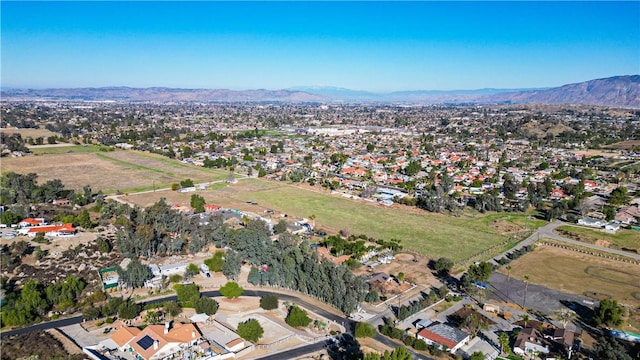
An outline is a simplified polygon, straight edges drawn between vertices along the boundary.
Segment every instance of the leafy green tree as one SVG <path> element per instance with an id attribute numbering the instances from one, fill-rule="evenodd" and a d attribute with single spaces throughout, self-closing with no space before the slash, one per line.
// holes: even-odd
<path id="1" fill-rule="evenodd" d="M 295 305 L 292 305 L 287 316 L 284 321 L 289 325 L 293 327 L 306 327 L 311 323 L 312 319 L 308 317 L 307 312 L 300 308 Z"/>
<path id="2" fill-rule="evenodd" d="M 426 343 L 423 339 L 416 339 L 416 340 L 413 345 L 414 349 L 421 351 L 424 351 L 428 349 L 428 347 Z"/>
<path id="3" fill-rule="evenodd" d="M 621 186 L 619 186 L 611 192 L 610 196 L 609 203 L 613 205 L 622 205 L 628 202 L 627 195 L 628 191 L 625 187 Z"/>
<path id="4" fill-rule="evenodd" d="M 93 223 L 90 218 L 88 211 L 85 209 L 81 211 L 81 212 L 76 218 L 75 224 L 76 222 L 77 224 L 85 229 L 89 229 L 93 228 Z"/>
<path id="5" fill-rule="evenodd" d="M 182 309 L 178 303 L 179 302 L 173 301 L 167 301 L 163 303 L 163 310 L 167 313 L 172 317 L 174 317 L 178 315 L 182 310 Z"/>
<path id="6" fill-rule="evenodd" d="M 509 354 L 511 352 L 509 347 L 510 341 L 509 335 L 505 332 L 501 332 L 498 337 L 499 342 L 501 351 L 501 353 L 505 354 Z"/>
<path id="7" fill-rule="evenodd" d="M 218 304 L 215 300 L 208 297 L 201 297 L 194 302 L 194 306 L 196 313 L 204 313 L 208 315 L 213 315 L 217 312 L 218 308 Z"/>
<path id="8" fill-rule="evenodd" d="M 480 352 L 481 351 L 476 351 L 470 356 L 470 360 L 485 360 L 485 356 L 484 353 Z"/>
<path id="9" fill-rule="evenodd" d="M 149 266 L 143 264 L 137 259 L 133 259 L 127 266 L 126 270 L 121 269 L 123 268 L 118 267 L 118 273 L 123 282 L 129 286 L 136 288 L 142 287 L 146 280 L 152 279 L 153 274 Z"/>
<path id="10" fill-rule="evenodd" d="M 620 326 L 623 322 L 624 308 L 618 304 L 617 300 L 609 299 L 603 299 L 595 310 L 594 322 L 598 325 L 605 324 L 609 326 Z"/>
<path id="11" fill-rule="evenodd" d="M 378 292 L 374 290 L 375 291 L 371 291 L 368 293 L 367 294 L 365 298 L 365 301 L 369 303 L 373 303 L 379 301 L 379 296 Z"/>
<path id="12" fill-rule="evenodd" d="M 266 295 L 261 297 L 260 302 L 260 307 L 266 310 L 270 310 L 277 309 L 278 307 L 278 297 L 274 295 Z"/>
<path id="13" fill-rule="evenodd" d="M 92 320 L 98 318 L 101 314 L 100 309 L 89 305 L 90 306 L 85 306 L 82 311 L 82 315 L 84 320 Z"/>
<path id="14" fill-rule="evenodd" d="M 373 325 L 370 324 L 365 322 L 359 322 L 356 324 L 355 333 L 355 338 L 373 337 L 376 335 L 376 331 Z"/>
<path id="15" fill-rule="evenodd" d="M 233 281 L 229 281 L 231 282 L 228 282 L 223 286 L 219 289 L 221 295 L 222 295 L 229 299 L 236 298 L 240 297 L 243 293 L 244 289 L 238 285 L 239 284 Z"/>
<path id="16" fill-rule="evenodd" d="M 224 257 L 225 253 L 221 251 L 217 251 L 219 252 L 215 252 L 211 258 L 205 260 L 204 262 L 208 267 L 210 271 L 215 272 L 220 272 L 224 263 Z"/>
<path id="17" fill-rule="evenodd" d="M 255 319 L 251 318 L 243 322 L 238 325 L 237 330 L 238 335 L 244 339 L 255 343 L 263 337 L 264 331 L 262 327 L 259 322 Z"/>
<path id="18" fill-rule="evenodd" d="M 283 233 L 287 230 L 288 222 L 287 224 L 286 220 L 280 220 L 274 227 L 274 232 L 275 234 L 279 234 Z"/>
<path id="19" fill-rule="evenodd" d="M 118 316 L 123 319 L 132 319 L 139 315 L 141 310 L 141 306 L 133 301 L 129 300 L 129 301 L 124 302 L 118 306 Z"/>
<path id="20" fill-rule="evenodd" d="M 632 360 L 632 358 L 629 354 L 628 350 L 623 346 L 621 342 L 614 338 L 607 336 L 602 336 L 593 348 L 593 353 L 597 359 L 602 360 Z"/>
<path id="21" fill-rule="evenodd" d="M 175 284 L 173 287 L 177 295 L 178 301 L 182 303 L 189 302 L 196 300 L 200 297 L 199 287 L 195 284 Z"/>
<path id="22" fill-rule="evenodd" d="M 201 213 L 205 211 L 204 206 L 206 203 L 205 199 L 201 196 L 196 194 L 193 194 L 192 196 L 191 194 L 190 205 L 193 209 L 194 207 L 194 212 L 197 213 Z"/>
<path id="23" fill-rule="evenodd" d="M 112 248 L 111 242 L 107 239 L 101 238 L 103 237 L 98 237 L 97 242 L 98 250 L 102 253 L 107 253 L 111 252 Z"/>
<path id="24" fill-rule="evenodd" d="M 199 273 L 199 268 L 195 264 L 191 263 L 187 266 L 184 276 L 185 279 L 188 279 Z"/>
<path id="25" fill-rule="evenodd" d="M 180 184 L 181 188 L 185 188 L 194 187 L 194 184 L 192 180 L 190 179 L 186 179 L 180 182 Z"/>
<path id="26" fill-rule="evenodd" d="M 441 257 L 436 261 L 434 265 L 434 269 L 438 272 L 445 275 L 449 273 L 449 271 L 453 268 L 454 262 L 450 259 L 445 257 Z"/>
<path id="27" fill-rule="evenodd" d="M 23 216 L 10 210 L 5 210 L 0 216 L 0 223 L 8 225 L 15 224 L 16 224 L 23 219 Z"/>
<path id="28" fill-rule="evenodd" d="M 224 264 L 222 266 L 222 273 L 228 278 L 233 280 L 237 279 L 240 272 L 243 260 L 239 253 L 232 250 L 226 252 Z"/>

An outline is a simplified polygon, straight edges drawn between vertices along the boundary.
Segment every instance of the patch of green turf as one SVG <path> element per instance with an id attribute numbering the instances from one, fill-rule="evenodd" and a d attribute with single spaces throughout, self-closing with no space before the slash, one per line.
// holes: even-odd
<path id="1" fill-rule="evenodd" d="M 615 233 L 609 233 L 597 230 L 594 230 L 576 226 L 563 225 L 557 228 L 557 229 L 578 235 L 575 239 L 589 243 L 594 243 L 599 240 L 602 240 L 610 242 L 614 248 L 619 248 L 640 249 L 640 231 L 628 229 L 622 229 Z"/>
<path id="2" fill-rule="evenodd" d="M 68 145 L 70 146 L 48 147 L 38 147 L 36 146 L 30 147 L 30 149 L 34 155 L 54 154 L 75 153 L 89 153 L 96 152 L 100 151 L 101 146 L 97 145 L 90 145 L 86 146 L 80 145 Z"/>
<path id="3" fill-rule="evenodd" d="M 501 245 L 509 241 L 507 236 L 497 234 L 497 230 L 490 223 L 497 220 L 518 221 L 525 220 L 524 215 L 516 216 L 506 213 L 456 217 L 439 214 L 426 214 L 394 208 L 386 208 L 359 203 L 348 199 L 334 197 L 290 186 L 280 186 L 274 187 L 272 183 L 266 182 L 269 186 L 265 189 L 253 189 L 250 194 L 252 200 L 259 202 L 263 206 L 269 207 L 301 217 L 315 216 L 320 228 L 325 224 L 335 230 L 346 229 L 352 234 L 363 233 L 375 238 L 389 239 L 393 238 L 401 240 L 404 247 L 424 254 L 432 258 L 447 256 L 457 262 L 465 260 L 488 249 L 495 250 L 486 255 L 487 259 L 501 251 L 503 247 L 508 248 L 514 244 Z M 246 191 L 232 196 L 237 200 L 242 201 L 248 196 Z"/>

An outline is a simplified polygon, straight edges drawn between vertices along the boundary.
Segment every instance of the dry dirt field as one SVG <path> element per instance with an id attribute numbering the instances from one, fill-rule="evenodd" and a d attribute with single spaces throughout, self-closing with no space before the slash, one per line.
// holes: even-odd
<path id="1" fill-rule="evenodd" d="M 26 128 L 22 129 L 14 128 L 0 128 L 0 132 L 9 134 L 13 133 L 17 133 L 21 135 L 23 139 L 30 137 L 34 138 L 41 137 L 45 138 L 46 143 L 46 137 L 56 135 L 60 135 L 59 133 L 55 133 L 43 128 L 33 129 L 35 128 Z"/>
<path id="2" fill-rule="evenodd" d="M 640 146 L 640 140 L 627 140 L 629 141 L 625 141 L 619 142 L 608 146 L 606 147 L 617 149 L 621 149 L 630 150 L 635 146 Z"/>
<path id="3" fill-rule="evenodd" d="M 119 190 L 123 192 L 150 190 L 157 188 L 169 187 L 171 183 L 190 178 L 195 182 L 204 182 L 223 179 L 227 176 L 225 172 L 193 166 L 152 154 L 140 152 L 120 150 L 109 152 L 50 154 L 17 158 L 7 158 L 2 160 L 2 172 L 37 173 L 39 182 L 55 179 L 61 179 L 68 188 L 81 189 L 84 185 L 89 185 L 95 190 L 102 190 L 107 193 Z"/>
<path id="4" fill-rule="evenodd" d="M 635 307 L 640 306 L 640 266 L 602 258 L 569 250 L 546 246 L 539 246 L 532 252 L 516 260 L 511 263 L 511 276 L 522 280 L 525 275 L 529 275 L 531 282 L 566 292 L 583 295 L 587 292 L 596 293 L 601 296 L 609 296 L 621 303 Z M 504 266 L 500 271 L 506 274 Z"/>

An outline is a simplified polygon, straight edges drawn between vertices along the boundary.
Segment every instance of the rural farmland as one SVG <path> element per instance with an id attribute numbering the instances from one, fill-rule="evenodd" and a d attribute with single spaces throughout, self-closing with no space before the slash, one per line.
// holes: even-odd
<path id="1" fill-rule="evenodd" d="M 104 152 L 97 147 L 72 146 L 48 148 L 46 154 L 17 158 L 6 158 L 2 160 L 2 172 L 34 173 L 38 174 L 38 181 L 42 182 L 53 179 L 60 179 L 69 188 L 80 189 L 87 184 L 96 190 L 102 190 L 106 193 L 114 193 L 118 191 L 123 193 L 150 190 L 157 188 L 167 188 L 172 183 L 190 178 L 195 182 L 209 182 L 227 178 L 227 172 L 189 165 L 154 154 L 135 151 L 120 150 Z"/>

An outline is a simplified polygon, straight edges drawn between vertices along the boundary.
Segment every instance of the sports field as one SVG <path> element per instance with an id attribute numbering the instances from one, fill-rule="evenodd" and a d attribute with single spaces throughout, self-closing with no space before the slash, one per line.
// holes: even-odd
<path id="1" fill-rule="evenodd" d="M 580 295 L 594 296 L 599 298 L 610 297 L 622 303 L 636 307 L 640 305 L 640 266 L 559 248 L 547 246 L 539 246 L 532 252 L 510 263 L 511 268 L 510 275 L 521 280 L 528 274 L 532 283 L 563 291 Z M 506 274 L 506 270 L 504 267 L 499 271 Z"/>
<path id="2" fill-rule="evenodd" d="M 183 163 L 154 154 L 142 152 L 119 150 L 107 152 L 99 151 L 98 147 L 71 146 L 41 149 L 49 153 L 18 158 L 6 158 L 2 160 L 2 172 L 37 173 L 39 182 L 58 178 L 69 188 L 79 189 L 88 184 L 95 190 L 102 190 L 106 193 L 112 193 L 119 190 L 124 193 L 164 188 L 168 188 L 173 183 L 189 178 L 196 182 L 206 182 L 225 179 L 228 172 L 198 167 Z"/>
<path id="3" fill-rule="evenodd" d="M 400 239 L 405 247 L 433 258 L 447 256 L 456 261 L 464 260 L 492 247 L 492 252 L 484 256 L 488 258 L 510 247 L 502 244 L 509 239 L 525 237 L 528 232 L 525 227 L 541 226 L 539 222 L 518 214 L 466 215 L 458 217 L 428 213 L 407 207 L 387 207 L 344 198 L 318 190 L 314 191 L 277 182 L 254 179 L 241 179 L 236 185 L 223 186 L 216 185 L 214 190 L 197 191 L 207 202 L 244 211 L 248 211 L 265 216 L 264 210 L 272 209 L 299 218 L 315 215 L 316 227 L 334 233 L 344 229 L 351 234 L 365 234 L 371 237 L 387 239 Z M 151 205 L 161 197 L 165 197 L 169 203 L 180 204 L 188 204 L 191 193 L 182 193 L 167 191 L 122 197 L 127 201 L 143 206 Z M 258 204 L 249 204 L 249 200 Z"/>

